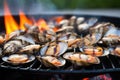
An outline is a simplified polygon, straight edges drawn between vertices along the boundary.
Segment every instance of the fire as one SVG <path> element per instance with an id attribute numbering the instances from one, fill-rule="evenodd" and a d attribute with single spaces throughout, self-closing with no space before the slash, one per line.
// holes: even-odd
<path id="1" fill-rule="evenodd" d="M 7 3 L 4 3 L 4 9 L 5 13 L 4 20 L 5 20 L 6 32 L 7 34 L 11 33 L 11 32 L 19 29 L 18 25 L 14 19 L 11 15 L 11 13 L 8 7 Z"/>
<path id="2" fill-rule="evenodd" d="M 28 19 L 25 15 L 24 12 L 20 11 L 19 13 L 20 17 L 20 28 L 21 30 L 25 30 L 24 23 L 32 24 L 32 20 Z"/>
<path id="3" fill-rule="evenodd" d="M 48 30 L 49 28 L 45 20 L 41 18 L 37 21 L 36 25 L 39 27 L 40 32 L 42 30 Z"/>
<path id="4" fill-rule="evenodd" d="M 6 2 L 4 2 L 4 15 L 5 13 L 4 19 L 6 31 L 6 34 L 10 34 L 12 32 L 16 30 L 25 30 L 24 23 L 32 24 L 32 20 L 28 19 L 25 15 L 24 12 L 20 11 L 19 13 L 20 19 L 20 24 L 17 23 L 13 17 Z"/>
<path id="5" fill-rule="evenodd" d="M 4 18 L 5 26 L 6 30 L 6 34 L 10 34 L 12 32 L 16 30 L 25 30 L 26 29 L 24 25 L 24 23 L 27 23 L 31 25 L 33 24 L 33 21 L 37 27 L 38 25 L 38 27 L 40 31 L 40 32 L 44 30 L 49 30 L 49 27 L 47 23 L 44 19 L 41 18 L 36 21 L 34 20 L 36 19 L 30 19 L 27 17 L 26 16 L 24 13 L 25 12 L 19 11 L 20 23 L 19 21 L 20 24 L 17 23 L 17 22 L 12 15 L 6 2 L 4 2 L 4 15 L 5 13 Z M 59 17 L 56 17 L 53 19 L 57 22 L 55 23 L 59 23 L 62 19 L 63 21 L 63 17 L 61 16 L 57 16 Z M 55 28 L 52 29 L 56 32 L 58 29 L 56 26 Z"/>

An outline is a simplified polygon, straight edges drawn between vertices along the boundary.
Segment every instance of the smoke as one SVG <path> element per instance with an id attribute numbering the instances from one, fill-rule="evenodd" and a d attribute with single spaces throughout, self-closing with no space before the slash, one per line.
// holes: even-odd
<path id="1" fill-rule="evenodd" d="M 12 14 L 15 15 L 19 14 L 19 10 L 21 10 L 25 12 L 27 14 L 38 14 L 42 12 L 51 11 L 55 11 L 56 9 L 55 5 L 53 4 L 51 0 L 4 0 L 0 1 L 1 6 L 0 4 L 0 15 L 4 15 L 4 1 L 7 2 L 7 3 Z"/>

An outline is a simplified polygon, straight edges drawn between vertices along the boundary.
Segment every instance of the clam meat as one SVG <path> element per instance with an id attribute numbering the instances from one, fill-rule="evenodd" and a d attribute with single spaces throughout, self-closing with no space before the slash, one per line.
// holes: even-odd
<path id="1" fill-rule="evenodd" d="M 100 62 L 100 60 L 96 57 L 89 55 L 79 53 L 69 52 L 67 54 L 66 52 L 63 56 L 64 58 L 70 61 L 74 64 L 78 66 L 84 66 L 92 64 L 99 64 Z"/>
<path id="2" fill-rule="evenodd" d="M 65 65 L 66 61 L 62 58 L 61 57 L 57 58 L 52 56 L 41 56 L 43 57 L 37 56 L 38 60 L 42 63 L 47 67 L 60 67 Z"/>
<path id="3" fill-rule="evenodd" d="M 14 65 L 23 64 L 28 63 L 36 59 L 35 58 L 33 55 L 29 55 L 29 56 L 25 54 L 13 54 L 11 55 L 2 57 L 2 60 L 8 63 L 10 63 Z"/>

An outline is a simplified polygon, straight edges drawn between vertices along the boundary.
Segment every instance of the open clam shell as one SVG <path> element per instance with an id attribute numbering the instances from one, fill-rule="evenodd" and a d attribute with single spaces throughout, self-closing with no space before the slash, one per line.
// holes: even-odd
<path id="1" fill-rule="evenodd" d="M 56 43 L 52 45 L 51 44 L 53 43 L 48 44 L 41 48 L 40 53 L 41 56 L 45 55 L 48 56 L 59 56 L 63 54 L 67 49 L 68 48 L 68 44 L 65 42 L 59 42 L 57 43 Z"/>
<path id="2" fill-rule="evenodd" d="M 37 59 L 47 67 L 59 67 L 64 66 L 66 62 L 65 59 L 61 58 L 62 57 L 57 58 L 52 56 L 44 56 L 40 57 L 42 56 L 37 56 Z"/>
<path id="3" fill-rule="evenodd" d="M 35 60 L 35 56 L 31 55 L 23 54 L 14 54 L 7 56 L 3 56 L 2 59 L 3 61 L 9 63 L 13 65 L 17 65 L 29 63 Z"/>
<path id="4" fill-rule="evenodd" d="M 105 49 L 104 47 L 104 49 L 101 47 L 96 47 L 90 46 L 86 46 L 78 49 L 80 50 L 80 51 L 85 54 L 99 57 L 102 56 L 106 56 L 110 54 L 110 53 L 109 49 Z"/>
<path id="5" fill-rule="evenodd" d="M 32 54 L 38 52 L 41 46 L 36 44 L 34 45 L 29 45 L 21 48 L 17 53 L 23 53 Z"/>
<path id="6" fill-rule="evenodd" d="M 111 48 L 109 49 L 112 56 L 113 55 L 120 57 L 120 46 L 115 47 L 117 48 Z"/>
<path id="7" fill-rule="evenodd" d="M 65 53 L 63 56 L 64 58 L 70 61 L 74 64 L 78 66 L 86 66 L 92 64 L 99 64 L 100 62 L 99 58 L 89 55 L 87 55 L 79 53 L 67 52 L 69 53 Z"/>

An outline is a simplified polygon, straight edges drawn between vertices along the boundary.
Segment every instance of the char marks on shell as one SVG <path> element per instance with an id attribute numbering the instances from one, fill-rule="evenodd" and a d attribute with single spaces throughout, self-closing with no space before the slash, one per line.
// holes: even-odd
<path id="1" fill-rule="evenodd" d="M 119 57 L 120 55 L 120 29 L 118 28 L 113 24 L 109 22 L 99 22 L 99 19 L 94 17 L 89 18 L 73 16 L 68 19 L 64 18 L 60 21 L 58 22 L 54 20 L 50 20 L 46 21 L 47 27 L 50 27 L 46 30 L 40 28 L 40 24 L 39 27 L 35 25 L 30 25 L 26 23 L 24 25 L 26 29 L 25 31 L 21 30 L 13 31 L 12 33 L 8 34 L 0 35 L 0 57 L 2 57 L 3 61 L 13 64 L 17 63 L 22 64 L 28 63 L 35 60 L 35 59 L 29 60 L 31 59 L 25 56 L 28 56 L 34 58 L 41 62 L 44 66 L 49 67 L 61 67 L 66 65 L 69 61 L 73 64 L 79 66 L 83 66 L 95 64 L 99 64 L 100 62 L 99 57 L 107 56 L 107 55 L 111 54 Z M 21 61 L 23 60 L 24 62 Z"/>

